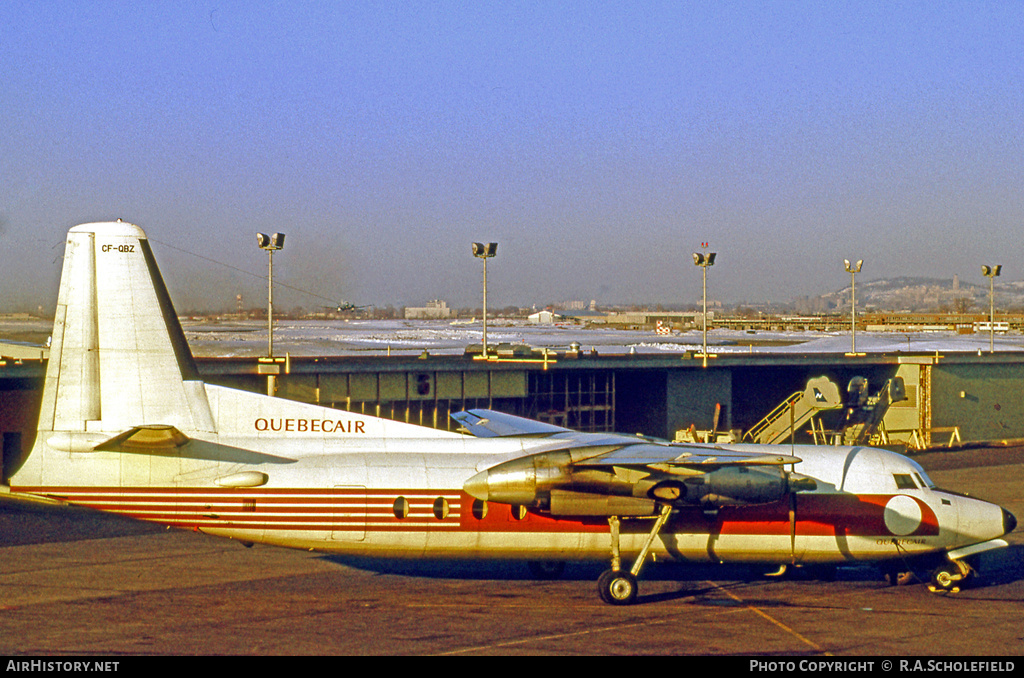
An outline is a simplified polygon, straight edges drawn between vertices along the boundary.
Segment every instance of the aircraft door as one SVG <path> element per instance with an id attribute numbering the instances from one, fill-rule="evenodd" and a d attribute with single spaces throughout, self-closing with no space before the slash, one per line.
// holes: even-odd
<path id="1" fill-rule="evenodd" d="M 331 506 L 332 530 L 330 534 L 330 541 L 364 541 L 366 532 L 366 514 L 367 496 L 365 486 L 335 486 Z"/>

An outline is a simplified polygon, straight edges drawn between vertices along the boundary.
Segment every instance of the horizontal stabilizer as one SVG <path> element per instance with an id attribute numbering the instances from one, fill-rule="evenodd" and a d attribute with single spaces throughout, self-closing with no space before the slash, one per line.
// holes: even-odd
<path id="1" fill-rule="evenodd" d="M 181 447 L 189 442 L 189 438 L 173 426 L 165 425 L 152 425 L 135 427 L 104 442 L 94 447 L 94 451 L 139 452 L 151 452 L 156 450 Z"/>
<path id="2" fill-rule="evenodd" d="M 189 438 L 172 425 L 151 425 L 135 427 L 92 447 L 90 451 L 103 452 L 113 452 L 162 456 L 172 456 L 184 459 L 191 459 L 239 464 L 295 464 L 295 459 L 213 442 Z"/>
<path id="3" fill-rule="evenodd" d="M 475 409 L 452 414 L 451 418 L 458 422 L 471 434 L 479 438 L 507 437 L 516 436 L 533 436 L 538 437 L 560 433 L 572 432 L 569 429 L 529 419 L 503 413 L 484 409 Z"/>

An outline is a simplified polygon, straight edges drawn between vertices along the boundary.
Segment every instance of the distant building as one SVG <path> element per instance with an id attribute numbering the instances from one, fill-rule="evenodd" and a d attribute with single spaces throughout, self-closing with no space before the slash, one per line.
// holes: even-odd
<path id="1" fill-rule="evenodd" d="M 592 310 L 580 309 L 575 309 L 555 310 L 548 309 L 529 315 L 529 322 L 536 324 L 550 324 L 558 322 L 572 321 L 577 322 L 605 322 L 607 315 L 602 312 Z"/>
<path id="2" fill-rule="evenodd" d="M 566 301 L 555 304 L 557 306 L 564 309 L 572 311 L 577 311 L 588 310 L 593 312 L 597 312 L 597 301 L 592 299 L 588 302 L 583 300 L 574 300 Z"/>
<path id="3" fill-rule="evenodd" d="M 590 322 L 624 326 L 643 327 L 655 328 L 659 322 L 665 327 L 684 329 L 690 329 L 701 326 L 703 321 L 701 312 L 687 311 L 683 312 L 671 311 L 633 311 L 629 312 L 614 312 L 586 319 Z M 716 317 L 713 311 L 708 311 L 709 324 Z"/>
<path id="4" fill-rule="evenodd" d="M 528 319 L 530 323 L 539 324 L 552 324 L 563 319 L 558 313 L 550 310 L 543 310 L 538 312 L 531 314 Z"/>
<path id="5" fill-rule="evenodd" d="M 425 307 L 405 307 L 405 319 L 447 319 L 451 317 L 451 310 L 447 305 L 445 301 L 439 300 L 432 300 L 427 303 Z"/>

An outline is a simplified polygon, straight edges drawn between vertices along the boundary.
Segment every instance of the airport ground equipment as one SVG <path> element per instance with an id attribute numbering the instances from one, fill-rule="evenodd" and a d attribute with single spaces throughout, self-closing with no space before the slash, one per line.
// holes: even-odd
<path id="1" fill-rule="evenodd" d="M 843 404 L 837 385 L 825 376 L 810 379 L 804 390 L 793 393 L 767 415 L 744 435 L 743 441 L 759 444 L 777 444 L 783 442 L 821 411 L 839 409 Z"/>
<path id="2" fill-rule="evenodd" d="M 846 416 L 841 432 L 843 445 L 866 445 L 877 432 L 889 407 L 894 403 L 906 400 L 906 390 L 902 377 L 896 377 L 887 381 L 875 396 L 869 396 L 867 378 L 855 377 L 850 382 L 847 389 L 848 395 Z"/>

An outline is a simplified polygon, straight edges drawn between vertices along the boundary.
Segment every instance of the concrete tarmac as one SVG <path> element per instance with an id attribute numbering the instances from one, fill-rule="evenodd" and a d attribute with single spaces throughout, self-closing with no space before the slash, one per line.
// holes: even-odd
<path id="1" fill-rule="evenodd" d="M 76 510 L 0 505 L 0 509 L 0 655 L 288 655 L 655 654 L 793 656 L 999 656 L 1024 654 L 1020 615 L 1024 592 L 1024 537 L 1019 531 L 1009 535 L 1010 547 L 984 556 L 982 577 L 977 586 L 952 595 L 934 595 L 922 584 L 888 587 L 873 566 L 841 567 L 834 579 L 820 580 L 809 574 L 785 580 L 769 579 L 750 569 L 652 565 L 643 570 L 638 604 L 623 608 L 604 605 L 598 598 L 594 581 L 607 564 L 571 565 L 559 581 L 533 581 L 522 564 L 355 561 L 271 547 L 246 548 L 236 542 Z M 938 453 L 920 458 L 937 484 L 997 502 L 1024 519 L 1024 449 L 996 449 Z"/>

